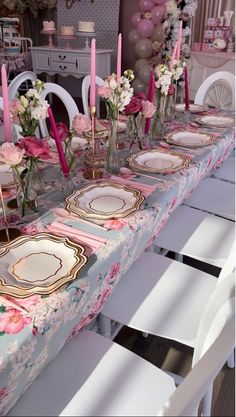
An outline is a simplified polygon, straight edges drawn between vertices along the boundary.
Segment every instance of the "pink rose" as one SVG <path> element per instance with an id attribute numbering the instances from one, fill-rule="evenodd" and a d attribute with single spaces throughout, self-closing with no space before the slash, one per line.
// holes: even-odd
<path id="1" fill-rule="evenodd" d="M 72 125 L 73 125 L 73 129 L 74 129 L 76 133 L 81 134 L 84 132 L 90 131 L 91 129 L 91 122 L 90 118 L 84 115 L 79 113 L 78 115 L 74 117 Z"/>
<path id="2" fill-rule="evenodd" d="M 142 100 L 146 100 L 146 96 L 144 92 L 138 92 L 140 93 L 136 93 L 135 96 L 137 98 Z"/>
<path id="3" fill-rule="evenodd" d="M 58 123 L 56 123 L 57 130 L 59 138 L 61 141 L 65 140 L 69 133 L 69 131 L 67 127 L 64 123 L 60 122 Z M 54 134 L 50 129 L 50 134 L 51 138 L 53 138 L 55 140 Z"/>
<path id="4" fill-rule="evenodd" d="M 49 158 L 50 150 L 49 144 L 45 141 L 34 137 L 29 136 L 21 139 L 18 145 L 21 149 L 24 149 L 27 156 L 34 157 L 39 157 L 43 159 L 47 159 Z"/>
<path id="5" fill-rule="evenodd" d="M 107 99 L 111 97 L 111 92 L 109 87 L 105 85 L 103 86 L 101 86 L 97 87 L 97 94 L 102 97 L 102 98 Z"/>
<path id="6" fill-rule="evenodd" d="M 130 115 L 135 115 L 142 111 L 142 101 L 141 99 L 136 97 L 137 96 L 132 96 L 132 97 L 128 105 L 126 105 L 124 110 L 125 114 Z"/>
<path id="7" fill-rule="evenodd" d="M 154 114 L 156 110 L 156 108 L 153 103 L 148 100 L 144 101 L 142 103 L 143 108 L 142 113 L 145 118 L 149 118 L 153 117 Z"/>
<path id="8" fill-rule="evenodd" d="M 5 312 L 0 315 L 0 332 L 4 332 L 8 334 L 16 334 L 20 332 L 25 326 L 29 324 L 32 320 L 30 317 L 26 317 L 22 315 L 22 314 L 19 310 L 12 308 Z"/>
<path id="9" fill-rule="evenodd" d="M 104 222 L 104 226 L 108 229 L 115 230 L 119 230 L 123 228 L 126 224 L 126 222 L 122 220 L 118 219 L 110 219 L 112 220 L 107 220 Z"/>
<path id="10" fill-rule="evenodd" d="M 0 147 L 0 162 L 2 162 L 9 165 L 16 165 L 20 163 L 21 163 L 23 155 L 25 154 L 24 149 L 19 149 L 18 147 L 11 143 L 3 143 Z"/>
<path id="11" fill-rule="evenodd" d="M 169 87 L 168 91 L 168 95 L 170 96 L 174 94 L 175 90 L 175 87 L 172 83 Z"/>

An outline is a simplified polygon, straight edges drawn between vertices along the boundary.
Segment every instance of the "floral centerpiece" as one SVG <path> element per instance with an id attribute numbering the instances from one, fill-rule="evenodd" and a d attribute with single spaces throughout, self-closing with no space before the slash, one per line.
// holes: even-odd
<path id="1" fill-rule="evenodd" d="M 48 102 L 40 97 L 40 93 L 44 88 L 44 83 L 38 79 L 32 82 L 33 88 L 29 89 L 24 95 L 18 95 L 18 97 L 11 102 L 10 106 L 10 110 L 12 121 L 16 124 L 21 126 L 22 131 L 20 132 L 22 136 L 34 136 L 37 128 L 39 125 L 40 120 L 45 120 L 48 115 L 47 111 L 49 106 Z"/>
<path id="2" fill-rule="evenodd" d="M 119 168 L 119 164 L 117 150 L 117 133 L 118 119 L 119 113 L 124 111 L 125 108 L 129 103 L 133 94 L 133 89 L 130 83 L 134 78 L 134 74 L 132 70 L 126 70 L 120 80 L 117 80 L 116 74 L 111 74 L 105 81 L 103 86 L 98 87 L 98 94 L 104 101 L 106 105 L 107 113 L 107 118 L 110 122 L 110 133 L 108 141 L 108 145 L 106 163 L 106 168 L 108 172 L 117 172 Z"/>
<path id="3" fill-rule="evenodd" d="M 140 149 L 143 149 L 142 141 L 143 135 L 143 121 L 147 118 L 152 118 L 156 110 L 156 109 L 152 102 L 146 99 L 145 93 L 139 93 L 139 94 L 132 96 L 130 103 L 124 108 L 124 113 L 129 116 L 128 125 L 128 132 L 130 140 L 130 149 L 136 141 Z"/>

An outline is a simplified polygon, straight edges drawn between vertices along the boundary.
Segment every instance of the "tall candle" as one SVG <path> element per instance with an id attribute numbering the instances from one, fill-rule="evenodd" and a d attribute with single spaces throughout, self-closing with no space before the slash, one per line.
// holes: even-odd
<path id="1" fill-rule="evenodd" d="M 11 127 L 10 114 L 9 103 L 8 92 L 7 75 L 5 65 L 3 64 L 1 68 L 2 88 L 3 106 L 4 120 L 5 140 L 8 142 L 12 141 L 11 140 Z"/>
<path id="2" fill-rule="evenodd" d="M 178 45 L 176 53 L 176 59 L 178 60 L 180 59 L 180 55 L 182 42 L 182 26 L 183 24 L 182 19 L 179 23 L 178 39 Z"/>
<path id="3" fill-rule="evenodd" d="M 118 40 L 117 55 L 117 81 L 119 81 L 121 77 L 121 68 L 122 52 L 122 37 L 121 32 L 118 36 Z"/>
<path id="4" fill-rule="evenodd" d="M 96 85 L 95 81 L 96 75 L 96 40 L 94 39 L 92 39 L 91 46 L 91 53 L 90 72 L 90 107 L 95 107 L 96 105 Z"/>
<path id="5" fill-rule="evenodd" d="M 148 95 L 147 99 L 151 102 L 153 101 L 153 97 L 155 88 L 155 81 L 153 68 L 152 70 L 151 68 L 149 80 Z M 150 128 L 151 120 L 150 118 L 146 118 L 144 131 L 146 135 L 148 133 L 149 133 Z"/>
<path id="6" fill-rule="evenodd" d="M 174 48 L 171 58 L 169 65 L 170 72 L 173 68 L 175 59 L 176 59 L 176 55 L 178 46 L 178 42 L 176 42 Z"/>
<path id="7" fill-rule="evenodd" d="M 185 108 L 187 112 L 189 109 L 189 86 L 188 73 L 188 69 L 186 64 L 184 67 L 184 75 L 185 91 Z"/>
<path id="8" fill-rule="evenodd" d="M 53 113 L 50 107 L 49 106 L 48 111 L 49 119 L 51 127 L 56 145 L 62 169 L 64 176 L 68 176 L 69 174 L 69 168 L 65 155 L 63 151 L 62 144 L 58 134 L 58 132 L 53 114 Z"/>

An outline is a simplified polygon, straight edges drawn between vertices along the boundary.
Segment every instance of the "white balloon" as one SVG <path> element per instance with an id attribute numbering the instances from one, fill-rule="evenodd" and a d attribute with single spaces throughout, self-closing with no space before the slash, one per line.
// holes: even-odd
<path id="1" fill-rule="evenodd" d="M 139 58 L 135 63 L 134 65 L 134 69 L 137 74 L 144 66 L 148 66 L 149 65 L 148 60 L 143 58 Z"/>
<path id="2" fill-rule="evenodd" d="M 151 67 L 146 65 L 142 67 L 138 73 L 138 78 L 143 82 L 146 84 L 150 83 L 149 82 L 150 74 Z"/>
<path id="3" fill-rule="evenodd" d="M 138 29 L 134 29 L 130 31 L 128 35 L 129 42 L 133 44 L 135 44 L 140 38 L 140 36 L 137 30 Z"/>
<path id="4" fill-rule="evenodd" d="M 137 57 L 144 58 L 150 58 L 152 55 L 153 51 L 152 46 L 152 42 L 150 39 L 144 38 L 138 40 L 135 45 L 135 53 Z"/>
<path id="5" fill-rule="evenodd" d="M 144 92 L 146 87 L 146 83 L 145 85 L 139 78 L 135 78 L 132 84 L 132 88 L 133 87 L 135 93 Z"/>

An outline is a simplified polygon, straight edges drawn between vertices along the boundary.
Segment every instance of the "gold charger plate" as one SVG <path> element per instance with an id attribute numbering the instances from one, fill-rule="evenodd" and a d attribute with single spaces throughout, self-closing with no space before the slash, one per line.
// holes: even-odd
<path id="1" fill-rule="evenodd" d="M 13 241 L 5 244 L 1 246 L 0 259 L 0 293 L 6 294 L 20 298 L 24 298 L 34 294 L 46 295 L 50 294 L 65 284 L 76 279 L 79 271 L 87 262 L 87 258 L 84 254 L 84 250 L 83 246 L 75 244 L 67 238 L 54 236 L 48 233 L 41 233 L 31 236 L 25 235 L 19 237 Z"/>
<path id="2" fill-rule="evenodd" d="M 112 218 L 119 218 L 128 216 L 131 213 L 139 209 L 144 199 L 140 192 L 140 191 L 123 184 L 119 184 L 111 181 L 102 181 L 95 184 L 86 185 L 78 190 L 76 190 L 69 196 L 65 200 L 66 204 L 66 208 L 68 211 L 81 216 L 106 220 Z"/>
<path id="3" fill-rule="evenodd" d="M 186 130 L 176 129 L 176 130 L 169 133 L 165 135 L 166 142 L 178 146 L 193 148 L 205 146 L 213 144 L 217 139 L 217 137 L 207 132 L 200 132 L 197 130 Z"/>
<path id="4" fill-rule="evenodd" d="M 156 149 L 144 150 L 139 152 L 132 155 L 127 159 L 129 164 L 132 169 L 144 172 L 167 174 L 174 173 L 184 168 L 188 167 L 191 160 L 188 156 L 179 154 L 172 151 L 161 148 L 154 148 Z"/>
<path id="5" fill-rule="evenodd" d="M 220 128 L 233 127 L 235 123 L 234 119 L 231 117 L 226 116 L 210 115 L 205 115 L 207 116 L 202 116 L 195 119 L 195 121 L 199 124 L 203 125 L 209 128 L 213 127 L 214 128 Z"/>
<path id="6" fill-rule="evenodd" d="M 189 112 L 192 113 L 199 113 L 208 111 L 208 109 L 209 109 L 207 105 L 202 105 L 198 104 L 190 103 L 189 108 Z M 185 112 L 185 103 L 177 103 L 175 106 L 175 111 L 178 112 Z"/>

